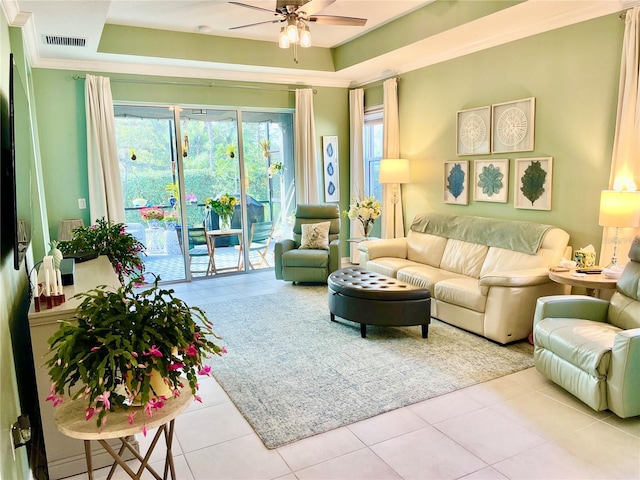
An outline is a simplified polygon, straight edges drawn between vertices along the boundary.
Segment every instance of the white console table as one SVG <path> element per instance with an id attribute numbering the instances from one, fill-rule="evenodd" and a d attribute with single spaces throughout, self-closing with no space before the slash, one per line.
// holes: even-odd
<path id="1" fill-rule="evenodd" d="M 49 347 L 48 340 L 59 327 L 58 321 L 72 318 L 73 314 L 82 299 L 72 298 L 76 294 L 88 291 L 100 285 L 105 285 L 118 288 L 120 283 L 107 257 L 101 256 L 96 259 L 75 265 L 74 285 L 64 287 L 66 302 L 50 309 L 43 308 L 37 313 L 32 302 L 29 313 L 29 323 L 35 369 L 37 390 L 50 480 L 58 479 L 86 472 L 85 452 L 83 441 L 69 438 L 58 431 L 54 421 L 54 409 L 51 402 L 47 402 L 46 398 L 49 394 L 51 382 L 48 374 L 48 370 L 44 365 Z M 111 457 L 96 444 L 93 459 L 94 468 L 111 465 Z M 113 446 L 119 445 L 115 439 Z"/>

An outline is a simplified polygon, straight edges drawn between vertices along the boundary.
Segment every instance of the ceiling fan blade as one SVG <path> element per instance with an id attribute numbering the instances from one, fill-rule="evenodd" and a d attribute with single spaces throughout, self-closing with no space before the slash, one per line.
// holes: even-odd
<path id="1" fill-rule="evenodd" d="M 256 26 L 259 25 L 268 24 L 279 23 L 285 20 L 283 19 L 275 19 L 277 20 L 272 20 L 255 23 L 249 24 L 233 27 L 229 27 L 229 30 L 234 30 L 239 29 Z"/>
<path id="2" fill-rule="evenodd" d="M 367 23 L 367 19 L 354 17 L 348 17 L 325 15 L 316 15 L 308 19 L 309 22 L 313 22 L 317 24 L 326 25 L 353 26 L 363 26 Z"/>
<path id="3" fill-rule="evenodd" d="M 274 15 L 274 11 L 260 7 L 255 6 L 234 1 L 229 1 L 228 3 L 238 6 L 266 12 Z M 237 28 L 241 28 L 239 27 L 234 27 Z"/>
<path id="4" fill-rule="evenodd" d="M 312 16 L 326 8 L 337 0 L 312 0 L 297 8 L 296 12 L 302 14 L 306 16 Z"/>

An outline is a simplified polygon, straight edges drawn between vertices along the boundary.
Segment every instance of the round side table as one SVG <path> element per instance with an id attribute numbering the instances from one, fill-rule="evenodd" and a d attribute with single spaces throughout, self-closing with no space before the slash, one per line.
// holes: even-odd
<path id="1" fill-rule="evenodd" d="M 585 288 L 588 296 L 599 297 L 599 291 L 603 289 L 616 289 L 617 279 L 613 278 L 608 278 L 601 274 L 586 274 L 583 276 L 574 276 L 575 270 L 571 270 L 567 272 L 555 272 L 549 271 L 549 278 L 554 282 L 566 285 Z"/>

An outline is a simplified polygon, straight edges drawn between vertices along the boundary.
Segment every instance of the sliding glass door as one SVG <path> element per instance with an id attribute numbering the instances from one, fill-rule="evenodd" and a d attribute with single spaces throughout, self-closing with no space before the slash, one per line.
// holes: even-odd
<path id="1" fill-rule="evenodd" d="M 294 208 L 293 161 L 293 114 L 289 112 L 264 112 L 205 108 L 117 105 L 115 109 L 117 142 L 121 171 L 127 230 L 137 236 L 147 247 L 146 271 L 160 276 L 162 281 L 173 281 L 273 267 L 272 253 L 273 239 L 289 234 L 289 217 Z M 219 215 L 206 207 L 207 199 L 217 199 L 227 195 L 236 199 L 237 205 L 233 208 L 230 230 L 223 231 Z"/>

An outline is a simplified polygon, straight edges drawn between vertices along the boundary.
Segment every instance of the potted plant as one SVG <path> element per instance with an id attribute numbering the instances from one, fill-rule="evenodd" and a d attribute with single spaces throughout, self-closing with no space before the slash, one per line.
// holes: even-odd
<path id="1" fill-rule="evenodd" d="M 268 176 L 270 178 L 272 178 L 276 175 L 281 173 L 284 169 L 283 163 L 281 162 L 275 162 L 270 164 L 267 170 Z"/>
<path id="2" fill-rule="evenodd" d="M 129 410 L 129 424 L 140 421 L 142 430 L 146 435 L 145 418 L 164 405 L 187 382 L 196 400 L 201 400 L 197 393 L 199 375 L 210 375 L 211 367 L 204 362 L 210 355 L 221 355 L 227 350 L 213 341 L 220 338 L 212 331 L 212 324 L 200 308 L 190 307 L 174 295 L 174 290 L 159 288 L 157 276 L 153 285 L 136 294 L 132 281 L 115 290 L 102 286 L 78 295 L 82 300 L 75 313 L 73 321 L 62 321 L 59 329 L 49 340 L 51 358 L 46 361 L 52 383 L 49 399 L 56 407 L 67 395 L 74 399 L 81 397 L 86 399 L 86 420 L 96 417 L 96 425 L 99 429 L 107 420 L 109 412 L 123 408 Z M 140 418 L 135 418 L 140 411 Z"/>
<path id="3" fill-rule="evenodd" d="M 64 256 L 77 255 L 84 255 L 90 252 L 100 255 L 106 255 L 111 263 L 119 278 L 120 282 L 124 284 L 126 278 L 133 279 L 139 282 L 144 281 L 144 263 L 140 255 L 145 253 L 145 246 L 131 234 L 125 231 L 125 224 L 108 221 L 103 218 L 96 220 L 96 224 L 86 227 L 79 227 L 73 230 L 72 240 L 59 242 L 58 247 Z"/>
<path id="4" fill-rule="evenodd" d="M 165 213 L 163 209 L 154 205 L 153 207 L 144 208 L 140 210 L 140 215 L 143 220 L 147 221 L 150 228 L 158 228 L 160 223 L 164 218 Z"/>

